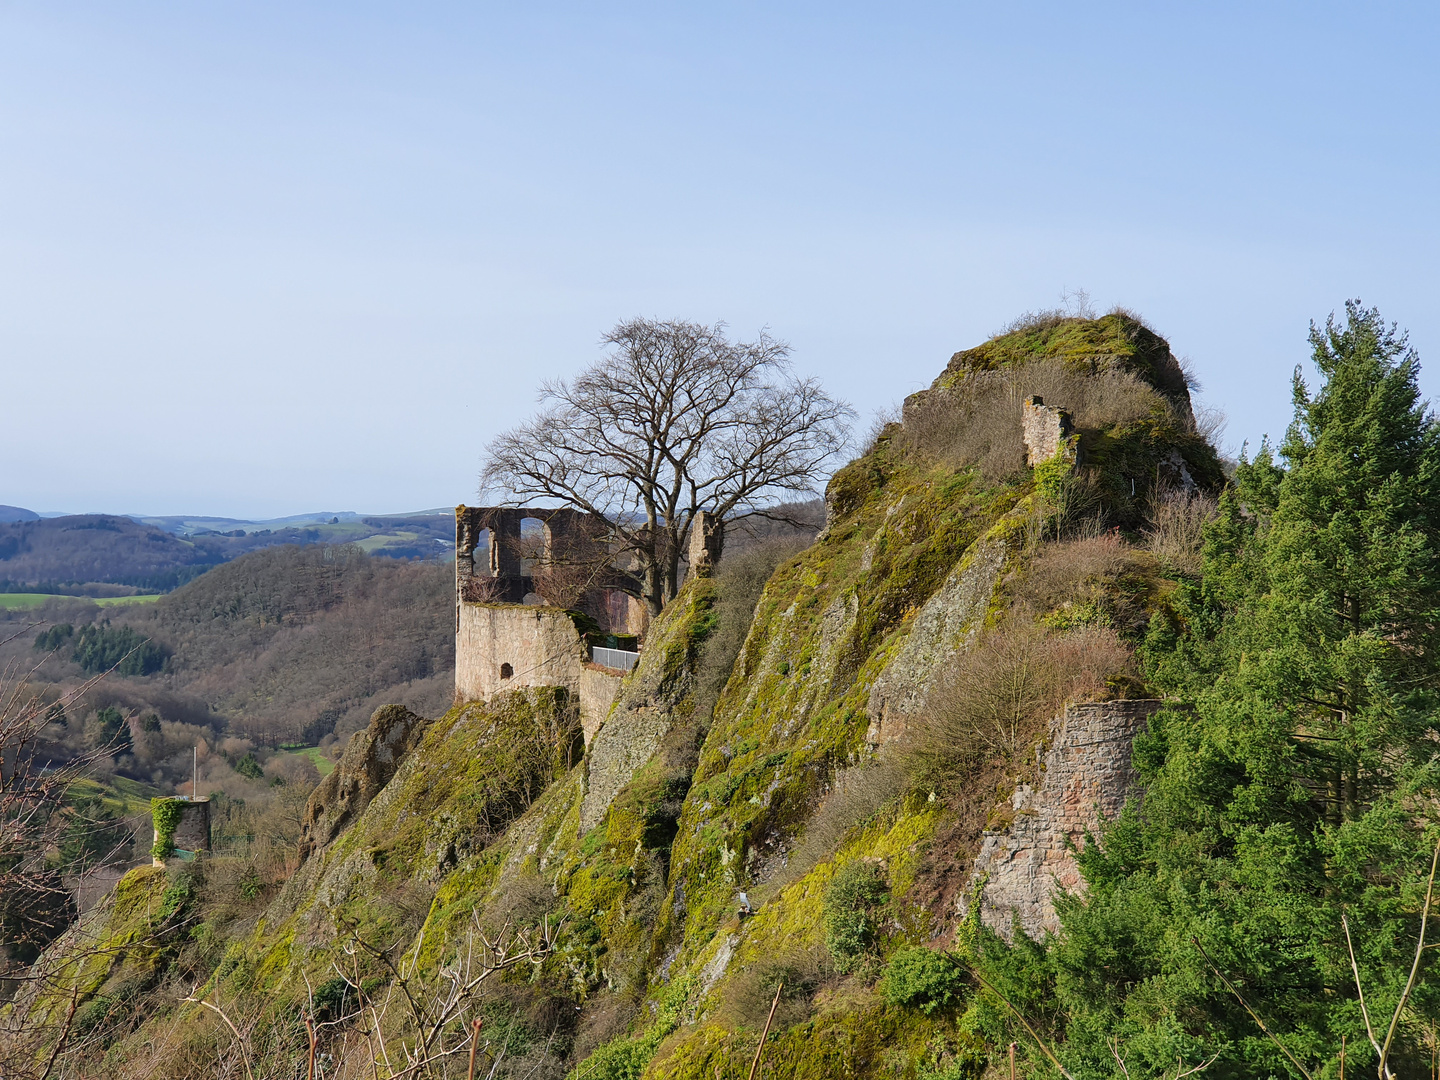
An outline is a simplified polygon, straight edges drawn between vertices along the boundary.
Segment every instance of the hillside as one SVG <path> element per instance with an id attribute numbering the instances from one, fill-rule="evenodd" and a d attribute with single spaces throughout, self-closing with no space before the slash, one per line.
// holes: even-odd
<path id="1" fill-rule="evenodd" d="M 776 539 L 724 557 L 712 576 L 692 577 L 651 628 L 640 659 L 588 746 L 563 688 L 530 687 L 425 718 L 402 708 L 380 709 L 306 807 L 296 865 L 240 897 L 232 882 L 257 879 L 235 858 L 131 874 L 76 942 L 123 943 L 148 927 L 158 946 L 97 953 L 81 992 L 88 1003 L 147 987 L 138 1007 L 91 1009 L 84 1075 L 205 1075 L 243 1057 L 260 1076 L 292 1075 L 308 1055 L 302 1012 L 319 1019 L 316 1048 L 338 1075 L 459 1074 L 469 1046 L 490 1076 L 708 1080 L 761 1075 L 949 1080 L 1000 1074 L 1013 1043 L 1024 1076 L 1072 1075 L 1169 1077 L 1222 1062 L 1221 1075 L 1332 1075 L 1344 1035 L 1354 1062 L 1367 1054 L 1344 960 L 1353 917 L 1373 1009 L 1394 1009 L 1409 1075 L 1418 1073 L 1436 1003 L 1428 984 L 1399 1006 L 1434 837 L 1424 831 L 1434 785 L 1428 697 L 1355 699 L 1366 726 L 1342 727 L 1299 679 L 1352 678 L 1363 655 L 1413 696 L 1440 600 L 1415 590 L 1436 563 L 1419 539 L 1391 546 L 1382 530 L 1359 528 L 1345 542 L 1418 576 L 1354 579 L 1391 637 L 1365 630 L 1345 644 L 1345 668 L 1320 662 L 1335 606 L 1325 567 L 1307 553 L 1341 491 L 1368 515 L 1423 508 L 1440 459 L 1440 431 L 1419 405 L 1412 366 L 1380 360 L 1383 337 L 1328 369 L 1347 396 L 1299 398 L 1313 442 L 1291 441 L 1288 472 L 1265 450 L 1226 488 L 1218 458 L 1195 426 L 1183 372 L 1162 340 L 1124 312 L 1094 320 L 1038 318 L 964 353 L 827 486 L 825 528 L 808 547 Z M 1202 938 L 1281 1034 L 1235 1004 Z M 178 998 L 188 988 L 247 1017 L 243 1031 Z M 37 997 L 32 1014 L 58 1018 L 72 990 Z M 1382 431 L 1376 464 L 1344 441 Z M 1394 629 L 1400 596 L 1418 612 L 1403 634 Z M 1336 408 L 1370 417 L 1325 428 Z"/>
<path id="2" fill-rule="evenodd" d="M 142 521 L 123 516 L 91 514 L 42 519 L 0 515 L 0 592 L 80 595 L 98 597 L 167 592 L 199 576 L 212 567 L 249 552 L 273 546 L 354 543 L 367 553 L 399 558 L 437 559 L 448 556 L 454 531 L 451 515 L 385 516 L 332 515 L 329 519 L 256 524 L 217 519 L 158 518 Z"/>
<path id="3" fill-rule="evenodd" d="M 264 763 L 281 743 L 333 744 L 362 727 L 377 704 L 396 700 L 433 713 L 449 705 L 453 680 L 453 573 L 445 564 L 375 558 L 349 546 L 269 547 L 225 563 L 152 603 L 134 607 L 100 607 L 85 598 L 53 597 L 41 608 L 0 613 L 0 639 L 20 635 L 0 648 L 0 662 L 30 668 L 34 687 L 52 701 L 118 663 L 70 709 L 70 721 L 54 732 L 56 756 L 82 752 L 99 737 L 93 718 L 114 709 L 131 731 L 131 749 L 112 758 L 114 771 L 171 790 L 190 781 L 192 746 L 201 745 L 201 779 L 209 788 L 244 796 L 254 785 L 232 767 L 252 750 Z"/>

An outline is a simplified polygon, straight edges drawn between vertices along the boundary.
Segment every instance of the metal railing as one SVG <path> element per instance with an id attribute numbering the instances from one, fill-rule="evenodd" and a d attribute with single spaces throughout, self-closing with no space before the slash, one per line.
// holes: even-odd
<path id="1" fill-rule="evenodd" d="M 592 647 L 592 658 L 593 662 L 605 667 L 627 672 L 633 669 L 638 662 L 640 653 L 636 652 L 599 647 Z"/>

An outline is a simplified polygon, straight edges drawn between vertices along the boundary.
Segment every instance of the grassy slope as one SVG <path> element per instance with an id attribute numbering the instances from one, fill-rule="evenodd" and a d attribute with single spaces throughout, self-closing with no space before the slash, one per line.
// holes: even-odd
<path id="1" fill-rule="evenodd" d="M 28 593 L 0 593 L 0 609 L 19 610 L 26 610 L 39 607 L 49 601 L 57 599 L 56 594 Z M 160 600 L 160 593 L 144 595 L 100 598 L 81 598 L 102 607 L 111 607 L 150 603 Z"/>
<path id="2" fill-rule="evenodd" d="M 929 846 L 948 819 L 942 803 L 902 793 L 845 833 L 817 864 L 792 879 L 776 875 L 777 856 L 803 828 L 836 770 L 864 760 L 869 688 L 907 638 L 924 603 L 985 539 L 1006 549 L 1011 569 L 1020 569 L 1035 503 L 1032 480 L 983 489 L 972 471 L 933 470 L 894 455 L 883 437 L 878 446 L 834 476 L 828 493 L 835 518 L 823 539 L 776 570 L 757 606 L 745 647 L 715 710 L 693 773 L 678 774 L 663 754 L 639 771 L 595 829 L 578 834 L 584 766 L 566 767 L 574 747 L 567 702 L 552 694 L 510 694 L 490 709 L 469 705 L 443 716 L 356 825 L 301 870 L 248 940 L 233 942 L 211 980 L 227 994 L 263 994 L 277 1014 L 292 1006 L 338 955 L 345 926 L 380 943 L 415 946 L 424 972 L 435 972 L 473 913 L 489 918 L 509 909 L 519 883 L 536 880 L 566 923 L 560 950 L 533 978 L 563 985 L 580 1003 L 621 993 L 645 1000 L 626 1033 L 604 1045 L 573 1075 L 702 1078 L 744 1075 L 757 1033 L 725 1010 L 759 969 L 822 948 L 821 905 L 828 880 L 848 861 L 863 857 L 883 866 L 891 899 L 879 954 L 933 937 L 937 915 L 909 897 Z M 817 997 L 813 1016 L 777 1030 L 769 1059 L 794 1077 L 909 1075 L 934 1046 L 963 1038 L 941 1020 L 885 1006 L 866 977 L 841 980 Z M 660 706 L 682 719 L 696 710 L 693 671 L 713 619 L 713 585 L 692 581 L 652 629 L 642 665 L 625 685 L 653 678 Z M 1107 350 L 1118 348 L 1113 326 L 1086 326 L 1050 339 L 988 343 L 995 363 L 1099 333 Z M 766 901 L 742 924 L 733 914 L 737 888 Z M 1156 453 L 1180 432 L 1149 431 L 1140 449 Z M 666 804 L 683 796 L 677 831 L 663 828 Z"/>

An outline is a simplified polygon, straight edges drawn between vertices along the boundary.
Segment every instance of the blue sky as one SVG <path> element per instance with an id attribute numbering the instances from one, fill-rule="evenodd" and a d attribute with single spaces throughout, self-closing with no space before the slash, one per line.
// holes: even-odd
<path id="1" fill-rule="evenodd" d="M 319 509 L 389 512 L 472 501 L 485 440 L 532 409 L 537 382 L 589 363 L 602 330 L 633 314 L 727 321 L 743 337 L 763 326 L 794 344 L 796 364 L 869 415 L 930 382 L 954 350 L 978 343 L 1023 310 L 1056 306 L 1067 289 L 1140 310 L 1198 370 L 1206 401 L 1229 413 L 1228 443 L 1282 432 L 1289 418 L 1289 372 L 1307 359 L 1306 325 L 1357 295 L 1406 327 L 1440 385 L 1437 14 L 1427 5 L 1215 5 L 288 4 L 0 4 L 0 387 L 5 397 L 0 502 L 53 510 L 270 516 Z"/>

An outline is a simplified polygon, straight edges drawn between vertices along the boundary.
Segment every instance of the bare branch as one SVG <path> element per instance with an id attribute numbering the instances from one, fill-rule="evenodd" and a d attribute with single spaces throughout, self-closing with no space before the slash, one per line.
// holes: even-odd
<path id="1" fill-rule="evenodd" d="M 494 439 L 488 448 L 481 487 L 513 501 L 551 500 L 596 516 L 612 531 L 614 542 L 636 558 L 643 581 L 642 596 L 655 614 L 678 590 L 678 570 L 696 512 L 707 510 L 722 522 L 787 493 L 808 492 L 846 444 L 852 408 L 827 396 L 817 381 L 789 375 L 789 346 L 763 332 L 752 342 L 731 342 L 720 323 L 710 327 L 678 320 L 635 319 L 618 324 L 603 340 L 612 350 L 573 380 L 544 383 L 539 415 Z"/>

